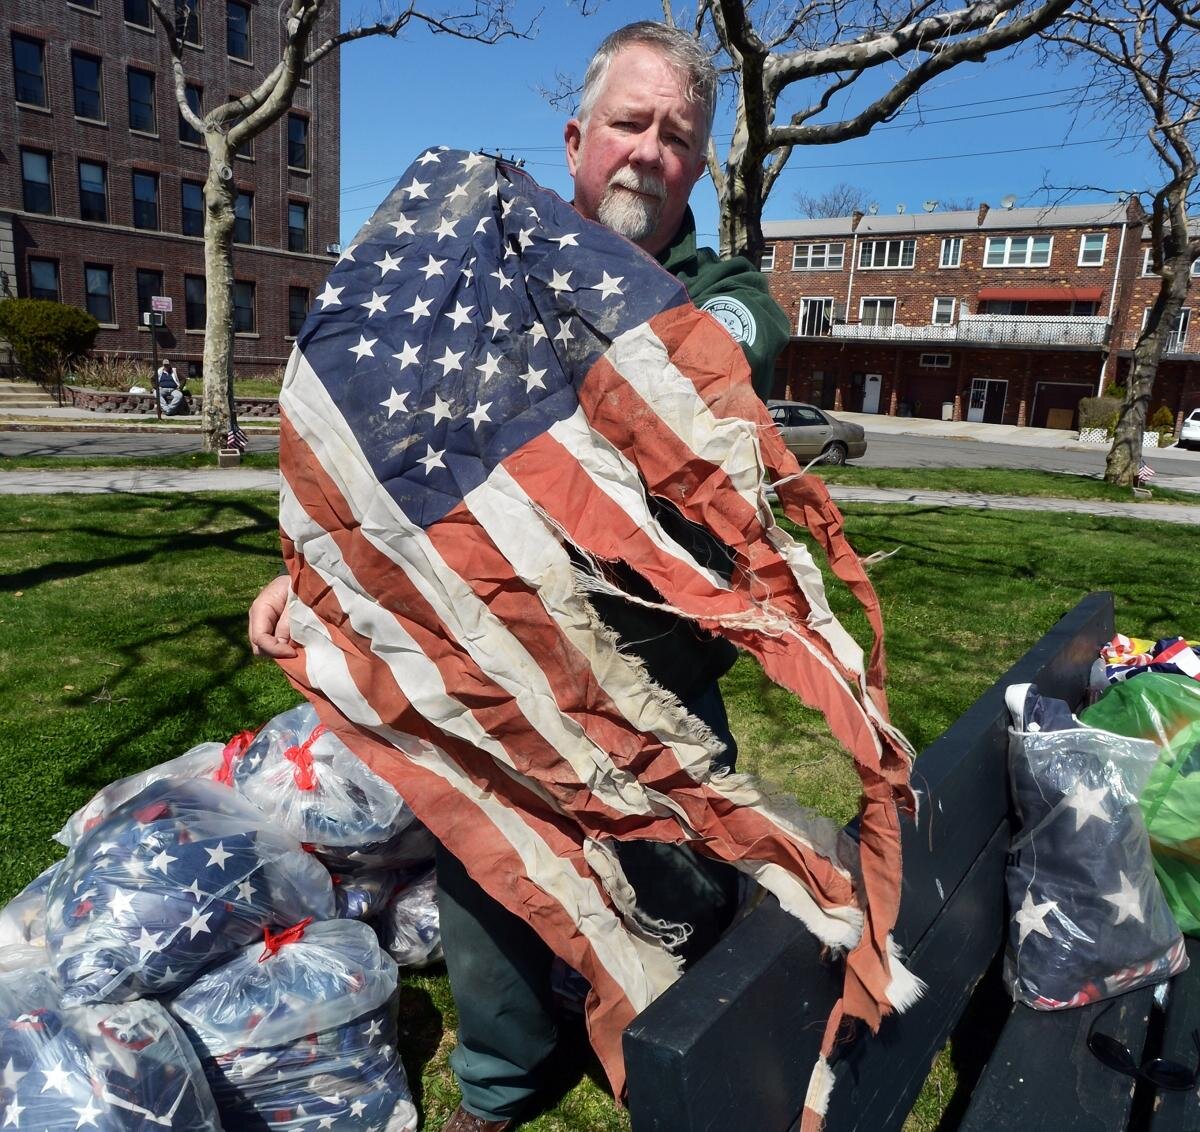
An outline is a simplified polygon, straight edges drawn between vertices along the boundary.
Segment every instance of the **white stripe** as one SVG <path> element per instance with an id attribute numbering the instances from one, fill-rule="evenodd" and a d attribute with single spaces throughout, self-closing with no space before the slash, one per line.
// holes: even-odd
<path id="1" fill-rule="evenodd" d="M 373 732 L 415 764 L 436 775 L 477 808 L 520 859 L 526 875 L 562 907 L 595 954 L 599 964 L 619 986 L 636 1011 L 644 1008 L 679 976 L 676 961 L 654 943 L 633 936 L 616 912 L 604 902 L 595 883 L 564 863 L 515 810 L 498 801 L 490 791 L 480 787 L 438 747 L 384 725 L 373 707 L 359 692 L 340 649 L 332 641 L 320 619 L 301 602 L 292 603 L 293 626 L 305 633 L 306 667 L 311 685 L 322 690 L 348 720 Z"/>

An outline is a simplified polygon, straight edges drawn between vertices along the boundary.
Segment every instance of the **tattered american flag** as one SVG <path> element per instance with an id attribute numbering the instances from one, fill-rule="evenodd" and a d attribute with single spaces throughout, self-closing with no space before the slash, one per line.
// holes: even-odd
<path id="1" fill-rule="evenodd" d="M 752 388 L 744 355 L 717 321 L 693 307 L 682 284 L 622 238 L 595 224 L 511 166 L 482 155 L 431 149 L 414 163 L 337 264 L 297 340 L 282 393 L 280 525 L 292 586 L 291 631 L 302 652 L 284 669 L 348 745 L 390 782 L 481 885 L 589 980 L 589 1033 L 619 1097 L 622 1089 L 621 1030 L 678 976 L 678 963 L 651 926 L 641 922 L 611 845 L 614 839 L 681 841 L 749 873 L 827 944 L 848 950 L 845 993 L 826 1029 L 827 1056 L 844 1012 L 871 1024 L 916 996 L 917 983 L 889 953 L 901 881 L 897 807 L 909 807 L 910 747 L 887 722 L 879 605 L 820 480 L 802 475 Z M 821 711 L 856 762 L 863 784 L 861 848 L 856 860 L 831 821 L 766 800 L 745 777 L 710 775 L 715 738 L 614 645 L 587 597 L 612 585 L 603 564 L 626 562 L 661 595 L 660 607 L 725 637 L 757 657 L 770 677 Z M 806 549 L 777 526 L 761 487 L 769 471 L 787 515 L 812 532 L 867 610 L 876 636 L 870 663 L 828 609 L 820 572 Z M 734 552 L 732 580 L 699 563 L 656 522 L 649 497 L 666 500 Z M 813 1114 L 821 1112 L 830 1074 L 821 1061 L 811 1091 Z M 594 568 L 580 571 L 567 549 Z"/>

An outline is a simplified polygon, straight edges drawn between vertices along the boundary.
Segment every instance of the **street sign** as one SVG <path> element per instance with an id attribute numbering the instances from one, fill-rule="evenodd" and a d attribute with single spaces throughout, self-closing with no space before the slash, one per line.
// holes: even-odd
<path id="1" fill-rule="evenodd" d="M 173 305 L 172 298 L 167 296 L 151 296 L 151 307 L 152 311 L 166 313 L 172 313 L 173 309 Z"/>

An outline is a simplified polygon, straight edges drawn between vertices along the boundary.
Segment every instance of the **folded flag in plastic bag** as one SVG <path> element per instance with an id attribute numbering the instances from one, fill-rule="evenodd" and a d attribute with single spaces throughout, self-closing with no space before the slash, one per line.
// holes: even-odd
<path id="1" fill-rule="evenodd" d="M 46 969 L 50 962 L 46 938 L 46 899 L 50 884 L 62 862 L 56 862 L 37 877 L 0 911 L 0 972 L 24 969 Z"/>

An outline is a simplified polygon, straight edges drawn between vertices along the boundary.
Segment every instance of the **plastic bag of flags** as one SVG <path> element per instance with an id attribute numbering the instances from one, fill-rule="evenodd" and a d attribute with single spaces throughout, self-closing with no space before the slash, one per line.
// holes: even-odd
<path id="1" fill-rule="evenodd" d="M 435 870 L 431 870 L 397 890 L 389 902 L 380 923 L 380 932 L 386 950 L 401 967 L 422 968 L 443 958 L 439 913 L 436 895 L 437 887 Z"/>
<path id="2" fill-rule="evenodd" d="M 78 841 L 51 882 L 47 900 L 47 938 L 52 964 L 67 1003 L 128 1000 L 146 994 L 167 993 L 191 982 L 203 969 L 262 935 L 265 927 L 294 922 L 297 916 L 332 917 L 334 905 L 330 875 L 299 843 L 226 786 L 201 780 L 161 779 L 117 807 Z"/>
<path id="3" fill-rule="evenodd" d="M 433 859 L 433 837 L 417 820 L 395 789 L 372 771 L 320 722 L 314 708 L 307 702 L 272 719 L 260 731 L 233 769 L 233 787 L 314 852 L 333 871 L 351 874 L 365 869 L 413 871 Z"/>
<path id="4" fill-rule="evenodd" d="M 382 951 L 371 928 L 353 920 L 301 924 L 246 948 L 176 995 L 168 1004 L 196 1047 L 226 1127 L 288 1132 L 325 1128 L 410 1132 L 417 1127 L 417 1116 L 396 1046 L 394 1007 L 397 975 L 395 963 Z"/>
<path id="5" fill-rule="evenodd" d="M 164 1005 L 154 1000 L 65 1008 L 53 983 L 44 972 L 19 972 L 0 976 L 0 1126 L 49 1132 L 74 1132 L 82 1128 L 105 1132 L 146 1132 L 167 1127 L 175 1132 L 220 1132 L 222 1123 L 194 1050 Z"/>
<path id="6" fill-rule="evenodd" d="M 337 917 L 346 919 L 367 920 L 375 918 L 383 912 L 401 880 L 402 874 L 389 870 L 366 870 L 347 874 L 338 873 L 332 874 Z"/>
<path id="7" fill-rule="evenodd" d="M 46 943 L 46 899 L 51 881 L 62 863 L 57 862 L 45 870 L 10 901 L 0 912 L 0 972 L 47 968 L 50 963 Z"/>

